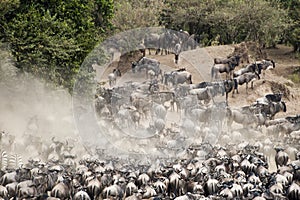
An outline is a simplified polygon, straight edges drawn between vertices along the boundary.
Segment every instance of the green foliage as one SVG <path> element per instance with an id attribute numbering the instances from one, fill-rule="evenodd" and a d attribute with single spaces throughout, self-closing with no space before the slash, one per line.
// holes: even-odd
<path id="1" fill-rule="evenodd" d="M 179 0 L 168 0 L 168 6 L 164 11 L 162 20 L 164 24 L 170 28 L 178 30 L 181 29 L 188 31 L 190 33 L 196 33 L 200 38 L 200 42 L 204 45 L 211 45 L 211 42 L 222 44 L 238 43 L 247 40 L 257 41 L 263 45 L 268 46 L 273 46 L 279 41 L 282 36 L 283 32 L 290 25 L 288 18 L 283 9 L 274 6 L 270 3 L 264 0 L 251 1 L 231 0 L 222 1 L 218 0 L 206 0 L 202 1 L 194 0 L 189 1 Z M 215 41 L 216 36 L 219 36 L 219 41 Z"/>
<path id="2" fill-rule="evenodd" d="M 300 0 L 281 0 L 279 1 L 281 5 L 281 6 L 287 10 L 288 14 L 292 21 L 292 25 L 286 30 L 285 40 L 294 47 L 294 51 L 300 52 Z"/>
<path id="3" fill-rule="evenodd" d="M 87 56 L 101 41 L 115 33 L 137 28 L 159 26 L 176 30 L 182 29 L 196 35 L 201 45 L 214 45 L 238 43 L 247 40 L 257 41 L 263 46 L 274 46 L 278 43 L 287 43 L 293 45 L 295 51 L 300 51 L 300 0 L 188 0 L 166 0 L 162 1 L 150 0 L 130 0 L 126 1 L 120 0 L 1 0 L 0 7 L 0 40 L 9 43 L 11 52 L 15 59 L 18 68 L 50 80 L 58 85 L 62 85 L 72 90 L 75 79 L 84 60 L 85 69 L 78 75 L 84 79 L 91 78 L 89 66 L 95 61 L 100 64 L 105 59 L 95 55 L 102 55 L 102 50 L 93 51 L 91 55 Z M 131 46 L 125 40 L 118 43 L 125 49 Z"/>
<path id="4" fill-rule="evenodd" d="M 110 19 L 112 16 L 113 5 L 111 0 L 97 0 L 93 1 L 85 0 L 70 0 L 66 1 L 62 0 L 20 0 L 18 4 L 16 2 L 11 8 L 14 14 L 9 14 L 8 10 L 4 16 L 6 23 L 2 23 L 6 30 L 2 32 L 1 37 L 10 43 L 10 47 L 12 54 L 16 59 L 17 67 L 21 69 L 42 77 L 72 90 L 75 78 L 83 61 L 88 54 L 101 40 L 105 36 L 103 32 L 111 28 Z"/>
<path id="5" fill-rule="evenodd" d="M 162 10 L 165 6 L 163 2 L 164 1 L 155 1 L 147 0 L 149 1 L 133 0 L 126 1 L 120 0 L 115 0 L 115 8 L 114 12 L 113 24 L 117 32 L 119 32 L 137 28 L 146 27 L 151 27 L 158 26 L 159 24 L 159 18 Z"/>
<path id="6" fill-rule="evenodd" d="M 300 84 L 300 67 L 295 67 L 292 73 L 290 74 L 289 74 L 288 78 L 292 81 L 297 84 Z"/>

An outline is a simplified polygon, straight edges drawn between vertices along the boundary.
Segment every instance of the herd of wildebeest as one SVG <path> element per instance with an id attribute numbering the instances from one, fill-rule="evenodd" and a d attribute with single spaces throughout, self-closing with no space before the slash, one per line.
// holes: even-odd
<path id="1" fill-rule="evenodd" d="M 140 149 L 124 157 L 116 155 L 98 146 L 94 152 L 83 156 L 79 154 L 71 143 L 60 141 L 54 138 L 46 145 L 36 136 L 30 133 L 24 136 L 24 146 L 40 153 L 25 163 L 15 154 L 9 154 L 13 150 L 2 151 L 6 148 L 9 149 L 15 140 L 3 131 L 1 140 L 2 146 L 0 182 L 0 199 L 46 199 L 50 200 L 61 199 L 124 199 L 129 200 L 154 199 L 196 200 L 205 199 L 253 199 L 257 200 L 272 199 L 300 199 L 300 115 L 276 118 L 277 112 L 286 112 L 287 108 L 282 93 L 266 94 L 249 105 L 241 107 L 231 107 L 228 94 L 237 95 L 242 84 L 247 84 L 246 90 L 248 94 L 248 83 L 252 83 L 251 88 L 255 90 L 253 80 L 264 78 L 267 68 L 275 68 L 275 61 L 267 59 L 248 64 L 238 70 L 234 69 L 240 65 L 240 55 L 235 55 L 222 59 L 217 57 L 211 70 L 211 82 L 193 83 L 193 75 L 187 69 L 178 67 L 172 71 L 163 71 L 160 67 L 160 61 L 144 56 L 132 64 L 132 76 L 144 77 L 145 81 L 137 83 L 134 79 L 118 85 L 118 80 L 122 75 L 119 69 L 112 69 L 112 73 L 108 75 L 109 86 L 98 85 L 95 96 L 95 109 L 98 120 L 104 122 L 108 131 L 118 129 L 129 132 L 140 131 L 149 135 L 139 145 L 139 138 L 132 138 Z M 151 148 L 155 153 L 147 155 L 140 151 Z M 125 135 L 116 135 L 116 139 Z M 227 76 L 220 76 L 225 71 Z"/>

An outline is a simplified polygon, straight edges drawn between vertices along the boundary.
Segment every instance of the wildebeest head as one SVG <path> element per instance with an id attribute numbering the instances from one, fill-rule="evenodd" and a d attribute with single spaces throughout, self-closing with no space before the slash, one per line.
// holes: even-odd
<path id="1" fill-rule="evenodd" d="M 282 98 L 283 94 L 281 93 L 277 93 L 275 94 L 269 94 L 265 95 L 265 98 L 270 102 L 280 102 Z"/>
<path id="2" fill-rule="evenodd" d="M 275 68 L 275 61 L 271 59 L 265 59 L 265 61 L 268 61 L 272 63 L 273 68 Z"/>
<path id="3" fill-rule="evenodd" d="M 274 150 L 277 152 L 286 150 L 284 148 L 280 146 L 276 146 L 275 148 L 274 146 Z"/>
<path id="4" fill-rule="evenodd" d="M 229 93 L 233 88 L 234 86 L 234 82 L 231 78 L 230 80 L 225 80 L 224 79 L 223 84 L 225 88 L 225 92 Z"/>
<path id="5" fill-rule="evenodd" d="M 238 55 L 234 55 L 236 56 L 233 56 L 229 58 L 228 57 L 229 61 L 228 64 L 233 71 L 235 67 L 239 65 L 240 60 L 240 56 Z"/>

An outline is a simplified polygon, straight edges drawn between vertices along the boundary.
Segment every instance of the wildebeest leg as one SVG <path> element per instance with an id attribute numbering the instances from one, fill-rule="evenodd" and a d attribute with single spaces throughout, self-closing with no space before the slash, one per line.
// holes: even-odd
<path id="1" fill-rule="evenodd" d="M 227 91 L 225 95 L 226 97 L 226 104 L 228 107 L 228 93 Z"/>
<path id="2" fill-rule="evenodd" d="M 158 48 L 155 53 L 155 55 L 158 55 L 160 51 L 160 48 Z"/>

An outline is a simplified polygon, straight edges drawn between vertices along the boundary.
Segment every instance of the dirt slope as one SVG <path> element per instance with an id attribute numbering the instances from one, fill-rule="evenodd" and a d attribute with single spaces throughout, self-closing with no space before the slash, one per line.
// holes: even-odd
<path id="1" fill-rule="evenodd" d="M 300 106 L 299 102 L 300 98 L 300 94 L 299 83 L 295 83 L 289 79 L 296 68 L 300 68 L 300 59 L 296 58 L 295 54 L 291 52 L 292 48 L 280 45 L 276 48 L 272 49 L 259 50 L 253 46 L 248 46 L 250 61 L 250 63 L 262 57 L 264 57 L 275 60 L 276 65 L 275 69 L 267 70 L 262 79 L 254 82 L 254 90 L 249 90 L 246 95 L 245 85 L 240 86 L 239 93 L 232 97 L 230 93 L 229 100 L 229 105 L 233 107 L 238 107 L 251 104 L 258 98 L 263 96 L 268 93 L 273 93 L 280 92 L 284 93 L 283 99 L 287 105 L 287 112 L 277 114 L 276 117 L 299 114 L 300 112 Z M 224 45 L 220 46 L 213 46 L 204 48 L 200 48 L 183 52 L 180 55 L 178 64 L 174 63 L 174 54 L 162 55 L 146 54 L 147 57 L 154 58 L 160 61 L 164 68 L 163 70 L 167 71 L 172 69 L 185 68 L 193 74 L 193 82 L 195 83 L 203 81 L 210 81 L 210 70 L 213 63 L 213 59 L 219 57 L 226 57 L 235 51 L 234 45 Z M 131 62 L 138 59 L 143 54 L 137 53 L 136 55 L 129 58 L 121 57 L 120 62 L 115 62 L 110 66 L 106 70 L 102 77 L 102 81 L 107 80 L 107 74 L 111 72 L 113 68 L 120 68 L 123 74 L 128 74 L 120 80 L 120 84 L 128 79 L 133 78 L 130 72 L 131 66 Z M 145 80 L 143 78 L 139 77 L 139 81 Z M 262 55 L 258 55 L 257 51 Z"/>

